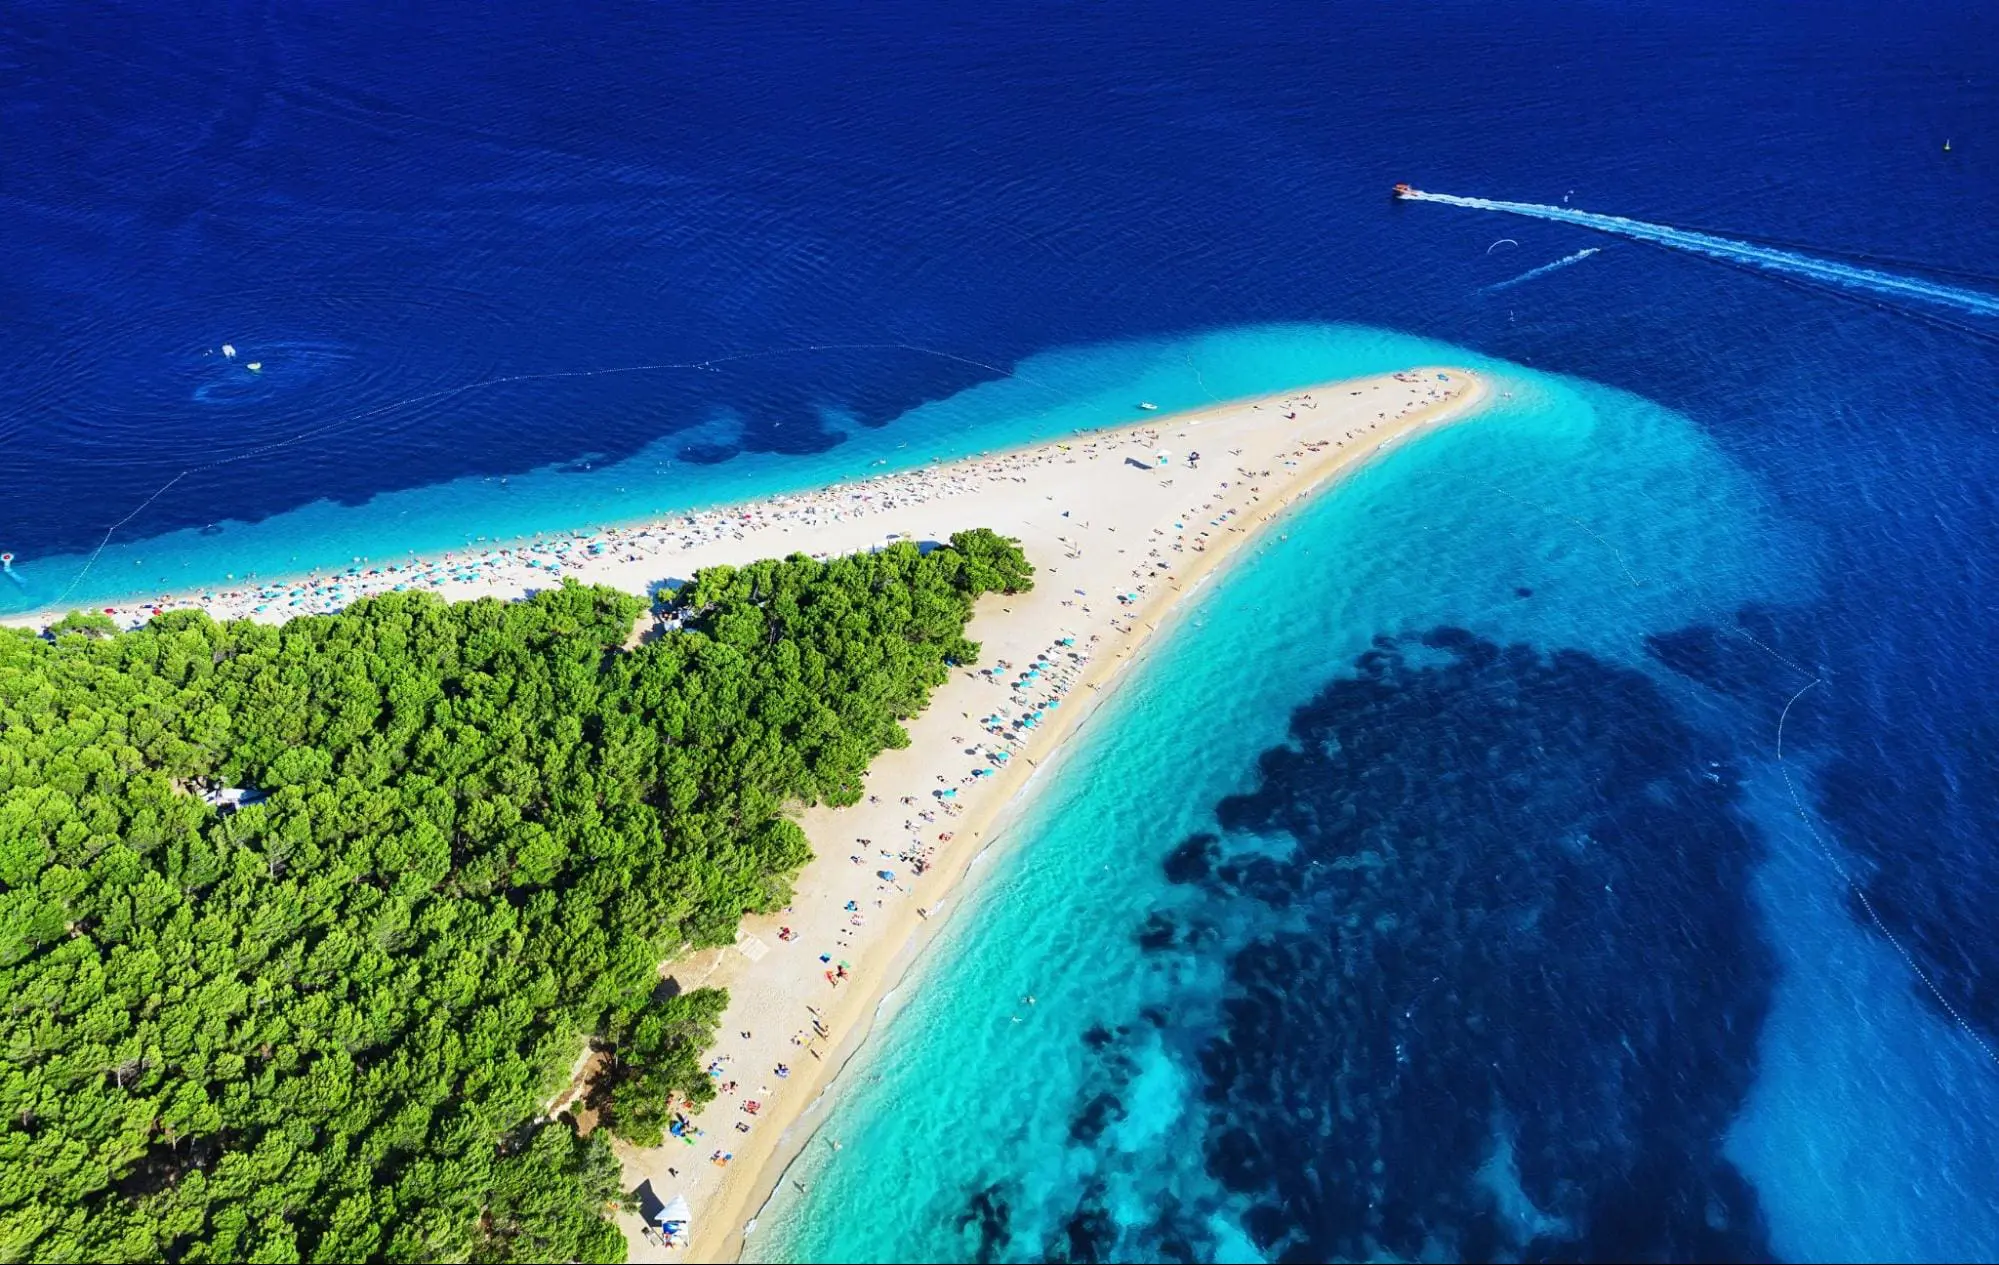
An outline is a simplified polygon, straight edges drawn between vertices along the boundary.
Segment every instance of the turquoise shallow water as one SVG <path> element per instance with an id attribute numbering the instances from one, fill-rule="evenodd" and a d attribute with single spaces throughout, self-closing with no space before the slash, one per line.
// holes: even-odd
<path id="1" fill-rule="evenodd" d="M 1325 320 L 1407 329 L 1664 400 L 1703 431 L 1587 390 L 1605 425 L 1558 399 L 1501 453 L 1444 437 L 1381 470 L 1372 521 L 1348 498 L 1224 589 L 1248 604 L 1213 606 L 1127 698 L 1082 770 L 1123 769 L 1118 786 L 1050 786 L 1082 819 L 1029 822 L 984 908 L 1019 978 L 981 975 L 982 921 L 964 924 L 926 970 L 941 1001 L 881 1044 L 882 1103 L 842 1115 L 866 1170 L 921 1178 L 904 1190 L 850 1185 L 772 1215 L 772 1251 L 1089 1257 L 1999 1258 L 1993 1154 L 1999 1035 L 1999 758 L 1995 343 L 1980 317 L 1905 302 L 1854 268 L 1999 293 L 1993 5 L 1493 4 L 1327 5 L 623 6 L 577 22 L 544 6 L 320 6 L 316 11 L 25 4 L 9 5 L 8 337 L 0 342 L 0 549 L 21 555 L 0 611 L 161 591 L 713 503 L 1128 417 L 1137 398 L 1170 406 L 1458 353 Z M 1727 262 L 1772 264 L 1772 248 L 1845 265 L 1773 274 L 1540 219 L 1386 199 L 1392 181 L 1722 234 Z M 1046 1084 L 1008 1085 L 1007 992 L 1071 969 L 1104 987 L 1027 1016 Z M 1815 673 L 1789 716 L 1790 785 L 1772 763 L 1779 712 Z M 960 1135 L 916 1128 L 934 1098 L 956 1111 Z M 931 1023 L 967 1057 L 924 1064 Z M 1052 949 L 1066 900 L 1096 912 Z M 1506 657 L 1478 638 L 1519 636 L 1542 657 Z"/>
<path id="2" fill-rule="evenodd" d="M 1141 399 L 1173 410 L 1436 359 L 1466 359 L 1445 344 L 1349 325 L 1272 325 L 1045 352 L 1013 366 L 1009 375 L 919 406 L 877 427 L 860 427 L 831 410 L 822 419 L 846 441 L 816 456 L 742 452 L 720 465 L 689 459 L 704 449 L 728 450 L 745 419 L 724 414 L 685 420 L 670 438 L 628 460 L 604 465 L 584 459 L 505 478 L 473 478 L 380 495 L 358 506 L 321 501 L 252 524 L 226 521 L 154 537 L 135 537 L 145 517 L 114 531 L 96 552 L 19 560 L 12 585 L 0 585 L 0 613 L 209 589 L 250 573 L 269 576 L 458 548 L 475 541 L 574 530 L 823 485 L 830 482 L 1136 420 Z M 333 422 L 292 438 L 273 435 L 268 454 L 232 466 L 236 478 L 257 479 L 260 463 L 309 464 L 321 447 L 351 440 L 346 423 Z M 821 361 L 830 380 L 859 352 L 827 347 L 762 356 L 787 363 Z M 521 389 L 502 380 L 454 397 L 491 403 Z M 664 384 L 702 369 L 685 365 L 646 371 Z M 902 353 L 912 366 L 956 357 L 911 348 Z"/>
<path id="3" fill-rule="evenodd" d="M 1806 604 L 1819 593 L 1812 546 L 1689 421 L 1643 400 L 1589 384 L 1488 364 L 1511 400 L 1389 457 L 1298 514 L 1202 596 L 1090 725 L 982 864 L 991 871 L 904 983 L 749 1241 L 751 1260 L 1214 1259 L 1504 1255 L 1537 1240 L 1557 1254 L 1600 1255 L 1628 1234 L 1696 1256 L 1759 1237 L 1795 1259 L 1935 1257 L 1999 1240 L 1984 1197 L 1989 1146 L 1949 1100 L 1992 1084 L 1972 1037 L 1914 999 L 1906 969 L 1846 915 L 1839 871 L 1799 827 L 1775 760 L 1777 697 L 1729 697 L 1669 671 L 1652 633 L 1710 625 L 1779 675 L 1795 670 L 1738 609 Z M 1586 655 L 1598 690 L 1648 693 L 1662 710 L 1646 732 L 1619 733 L 1623 706 L 1592 743 L 1648 748 L 1669 727 L 1686 739 L 1660 756 L 1685 786 L 1713 797 L 1714 859 L 1669 829 L 1603 887 L 1640 886 L 1641 910 L 1533 903 L 1575 876 L 1536 861 L 1532 838 L 1503 839 L 1495 856 L 1522 869 L 1530 890 L 1492 902 L 1562 991 L 1574 973 L 1577 1012 L 1621 1005 L 1627 993 L 1658 1003 L 1651 1015 L 1564 1034 L 1520 1080 L 1482 1071 L 1531 1048 L 1499 1013 L 1469 1032 L 1451 1021 L 1476 1009 L 1490 962 L 1461 878 L 1449 892 L 1404 891 L 1365 918 L 1293 886 L 1273 902 L 1170 878 L 1190 836 L 1219 832 L 1221 857 L 1284 866 L 1381 864 L 1369 849 L 1305 861 L 1303 835 L 1246 825 L 1225 800 L 1256 791 L 1296 709 L 1380 643 L 1442 626 L 1492 642 Z M 1429 856 L 1471 851 L 1492 809 L 1443 770 L 1411 768 L 1392 805 L 1437 799 L 1412 847 Z M 1669 1153 L 1677 1169 L 1713 1173 L 1678 1225 L 1624 1224 L 1601 1191 Z M 1358 1006 L 1330 1025 L 1266 1024 L 1275 1056 L 1235 1053 L 1250 1016 L 1348 990 Z M 1345 967 L 1256 977 L 1246 962 L 1289 941 L 1342 941 Z M 1562 781 L 1561 719 L 1520 769 L 1490 770 L 1528 799 Z M 1599 840 L 1673 794 L 1655 769 L 1634 808 L 1606 788 L 1586 813 Z M 1503 728 L 1535 724 L 1531 690 L 1472 690 L 1469 713 Z M 1436 1094 L 1478 1118 L 1483 1150 L 1454 1168 Z M 1330 1152 L 1359 1146 L 1376 1157 L 1346 1173 L 1318 1173 L 1303 1196 L 1257 1164 L 1314 1172 Z M 1706 959 L 1701 907 L 1723 908 L 1741 966 Z M 1568 840 L 1592 838 L 1558 800 L 1513 817 Z M 1412 681 L 1452 664 L 1449 640 L 1401 649 Z M 1372 1192 L 1345 1225 L 1329 1189 L 1344 1181 Z M 1429 984 L 1368 964 L 1401 954 L 1421 955 Z M 1726 1058 L 1669 1066 L 1721 1030 Z M 1419 723 L 1452 726 L 1450 697 L 1418 708 Z M 1795 730 L 1791 772 L 1811 794 Z"/>
<path id="4" fill-rule="evenodd" d="M 1544 1254 L 1775 1254 L 1792 1259 L 1977 1257 L 1999 1238 L 1991 1193 L 1994 1062 L 1858 910 L 1841 871 L 1885 881 L 1900 873 L 1851 859 L 1831 829 L 1801 827 L 1796 803 L 1823 811 L 1824 689 L 1802 701 L 1790 736 L 1795 802 L 1775 761 L 1779 709 L 1812 676 L 1810 625 L 1853 580 L 1819 574 L 1824 524 L 1797 522 L 1687 418 L 1627 394 L 1388 331 L 1337 325 L 1272 325 L 1042 353 L 995 380 L 851 434 L 835 452 L 688 464 L 686 444 L 597 469 L 583 463 L 291 513 L 19 564 L 10 609 L 128 594 L 128 571 L 175 591 L 255 569 L 266 574 L 713 504 L 1130 420 L 1140 398 L 1171 409 L 1419 363 L 1467 364 L 1505 393 L 1483 417 L 1399 451 L 1293 518 L 1193 605 L 1095 720 L 983 864 L 993 869 L 898 992 L 824 1123 L 750 1240 L 754 1259 L 1245 1259 Z M 1603 891 L 1638 886 L 1650 911 L 1535 906 L 1530 896 L 1470 887 L 1460 870 L 1490 861 L 1535 893 L 1578 884 L 1538 843 L 1604 840 L 1658 815 L 1665 835 L 1622 843 Z M 1299 707 L 1354 712 L 1344 736 L 1448 734 L 1451 747 L 1401 746 L 1288 783 L 1270 772 Z M 1451 674 L 1468 660 L 1461 644 L 1409 642 L 1441 627 L 1492 643 L 1585 655 L 1587 671 Z M 1645 750 L 1645 786 L 1582 809 L 1591 746 Z M 1364 891 L 1314 891 L 1310 875 L 1387 856 L 1369 831 L 1429 839 Z M 1518 1003 L 1501 984 L 1526 972 L 1554 980 L 1540 1044 L 1481 1011 Z M 1375 712 L 1326 691 L 1361 679 L 1379 638 L 1400 639 Z M 1206 831 L 1225 859 L 1268 858 L 1271 873 L 1178 866 L 1188 840 Z M 1335 810 L 1365 823 L 1354 841 L 1273 823 L 1288 805 L 1307 818 Z M 1656 1225 L 1612 1205 L 1604 1173 L 1672 1212 Z M 1331 789 L 1396 766 L 1406 783 L 1347 804 Z M 1481 764 L 1497 799 L 1438 788 Z M 1709 785 L 1721 799 L 1678 815 L 1655 811 Z M 1471 1140 L 1440 1137 L 1437 1120 L 1475 1118 Z M 1630 993 L 1644 1014 L 1591 1026 Z M 740 420 L 716 416 L 700 433 L 724 445 Z M 1764 454 L 1753 434 L 1734 433 L 1729 452 Z M 1436 1016 L 1469 1017 L 1462 1031 L 1424 1029 Z M 1435 857 L 1473 858 L 1437 874 Z"/>

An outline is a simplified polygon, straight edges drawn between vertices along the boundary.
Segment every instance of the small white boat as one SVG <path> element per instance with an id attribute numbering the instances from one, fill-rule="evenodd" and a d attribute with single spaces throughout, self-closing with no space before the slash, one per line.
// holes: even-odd
<path id="1" fill-rule="evenodd" d="M 1159 406 L 1155 403 L 1148 401 L 1141 401 L 1137 407 L 1142 410 L 1149 411 L 1156 411 Z"/>

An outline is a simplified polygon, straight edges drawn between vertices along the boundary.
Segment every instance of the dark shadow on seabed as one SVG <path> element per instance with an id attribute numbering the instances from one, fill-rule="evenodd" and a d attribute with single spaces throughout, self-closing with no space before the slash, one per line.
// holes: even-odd
<path id="1" fill-rule="evenodd" d="M 1542 653 L 1441 627 L 1416 641 L 1379 638 L 1353 677 L 1333 682 L 1293 714 L 1289 742 L 1262 754 L 1256 790 L 1216 806 L 1221 833 L 1191 836 L 1165 862 L 1170 879 L 1202 893 L 1176 919 L 1156 914 L 1136 934 L 1156 956 L 1229 954 L 1218 1013 L 1196 997 L 1124 1029 L 1098 1025 L 1083 1035 L 1099 1061 L 1097 1083 L 1076 1112 L 1071 1140 L 1086 1146 L 1122 1115 L 1137 1042 L 1166 1039 L 1197 1065 L 1207 1172 L 1251 1208 L 1245 1227 L 1270 1259 L 1766 1260 L 1769 1251 L 1755 1194 L 1719 1150 L 1754 1073 L 1757 1040 L 1776 970 L 1746 892 L 1760 848 L 1738 814 L 1735 772 L 1718 744 L 1685 724 L 1652 678 L 1572 650 Z M 1074 1259 L 1212 1259 L 1211 1208 L 1165 1207 L 1144 1231 L 1118 1228 L 1100 1180 L 1091 1182 L 1054 1242 L 1016 1242 L 1004 1184 L 973 1191 L 963 1222 L 969 1255 Z M 1288 852 L 1231 845 L 1245 835 L 1296 841 Z"/>

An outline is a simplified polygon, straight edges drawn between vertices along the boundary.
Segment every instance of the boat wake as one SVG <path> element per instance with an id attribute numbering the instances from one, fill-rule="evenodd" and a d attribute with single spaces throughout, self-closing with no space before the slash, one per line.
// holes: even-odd
<path id="1" fill-rule="evenodd" d="M 1601 248 L 1586 248 L 1541 266 L 1513 278 L 1484 287 L 1484 291 L 1488 293 L 1496 292 L 1510 288 L 1581 261 L 1600 252 Z"/>
<path id="2" fill-rule="evenodd" d="M 1397 189 L 1398 198 L 1520 215 L 1599 231 L 1795 279 L 1887 299 L 1903 300 L 1985 318 L 1999 318 L 1999 294 L 1988 293 L 1711 234 L 1559 206 L 1515 202 Z M 1546 269 L 1541 269 L 1505 284 L 1516 284 Z"/>

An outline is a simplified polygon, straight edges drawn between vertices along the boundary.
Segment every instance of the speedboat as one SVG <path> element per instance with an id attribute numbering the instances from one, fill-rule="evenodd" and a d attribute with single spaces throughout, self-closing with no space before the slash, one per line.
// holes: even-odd
<path id="1" fill-rule="evenodd" d="M 1392 188 L 1392 197 L 1398 199 L 1408 198 L 1416 192 L 1408 183 L 1397 183 Z"/>
<path id="2" fill-rule="evenodd" d="M 1157 411 L 1159 406 L 1156 403 L 1148 401 L 1142 401 L 1136 406 L 1140 409 L 1146 411 Z"/>

